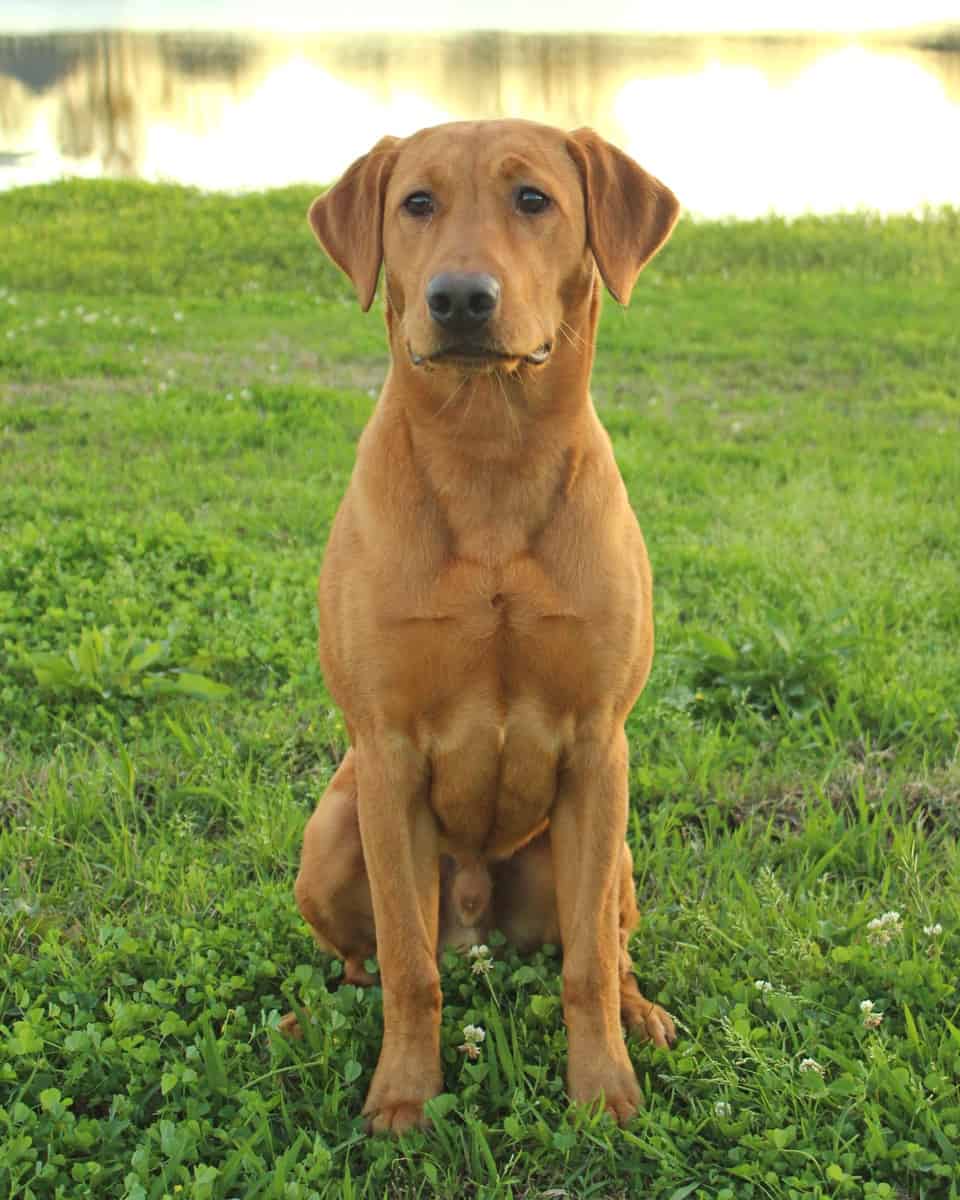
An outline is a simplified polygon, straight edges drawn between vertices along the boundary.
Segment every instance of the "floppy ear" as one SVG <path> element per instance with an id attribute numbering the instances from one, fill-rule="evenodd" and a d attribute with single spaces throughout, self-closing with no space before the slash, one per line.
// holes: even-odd
<path id="1" fill-rule="evenodd" d="M 625 154 L 587 127 L 567 135 L 567 150 L 580 172 L 584 195 L 588 242 L 605 285 L 619 303 L 626 305 L 640 271 L 668 238 L 679 215 L 679 202 L 669 189 Z"/>
<path id="2" fill-rule="evenodd" d="M 353 163 L 337 183 L 323 195 L 314 200 L 309 210 L 308 219 L 315 235 L 331 259 L 347 274 L 354 284 L 363 311 L 368 311 L 374 298 L 382 257 L 382 232 L 385 192 L 396 159 L 399 138 L 385 137 L 367 154 Z"/>

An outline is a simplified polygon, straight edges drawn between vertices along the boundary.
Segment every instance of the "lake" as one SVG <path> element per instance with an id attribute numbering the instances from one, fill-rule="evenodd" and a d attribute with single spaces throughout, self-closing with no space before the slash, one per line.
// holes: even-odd
<path id="1" fill-rule="evenodd" d="M 674 189 L 689 212 L 714 217 L 869 209 L 889 213 L 960 201 L 960 39 L 949 37 L 903 44 L 883 35 L 723 36 L 498 33 L 289 35 L 117 31 L 4 36 L 0 14 L 0 188 L 50 180 L 68 175 L 174 180 L 208 189 L 257 189 L 301 181 L 328 182 L 384 133 L 404 134 L 431 123 L 473 117 L 522 116 L 570 128 L 589 124 L 623 147 Z"/>

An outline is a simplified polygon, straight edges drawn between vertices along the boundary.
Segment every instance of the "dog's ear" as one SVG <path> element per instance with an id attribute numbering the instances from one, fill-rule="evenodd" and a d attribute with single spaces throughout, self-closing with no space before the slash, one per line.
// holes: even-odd
<path id="1" fill-rule="evenodd" d="M 313 201 L 308 213 L 308 219 L 315 235 L 329 256 L 349 277 L 355 286 L 362 309 L 368 311 L 374 299 L 382 258 L 382 234 L 385 193 L 398 151 L 399 139 L 385 136 L 365 155 L 353 163 L 331 189 Z"/>
<path id="2" fill-rule="evenodd" d="M 669 237 L 679 215 L 680 205 L 671 190 L 642 168 L 628 156 L 587 127 L 567 135 L 567 150 L 579 170 L 583 186 L 588 242 L 605 285 L 619 303 L 626 305 L 640 271 Z"/>

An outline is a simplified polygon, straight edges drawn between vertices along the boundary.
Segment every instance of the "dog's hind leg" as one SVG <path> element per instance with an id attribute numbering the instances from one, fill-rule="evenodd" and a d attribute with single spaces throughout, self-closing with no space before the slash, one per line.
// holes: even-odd
<path id="1" fill-rule="evenodd" d="M 361 986 L 371 986 L 377 980 L 365 969 L 364 962 L 376 954 L 376 938 L 372 903 L 358 824 L 357 793 L 354 750 L 350 748 L 305 827 L 300 867 L 294 890 L 298 906 L 319 948 L 342 959 L 344 963 L 343 981 Z M 282 1019 L 281 1031 L 297 1037 L 300 1032 L 295 1015 L 291 1013 Z"/>
<path id="2" fill-rule="evenodd" d="M 621 1020 L 628 1031 L 653 1041 L 655 1045 L 665 1047 L 673 1044 L 676 1038 L 676 1030 L 670 1014 L 644 996 L 638 986 L 629 949 L 629 939 L 639 920 L 633 873 L 633 859 L 628 845 L 624 842 L 620 875 L 620 899 L 619 922 L 620 954 L 619 967 Z"/>

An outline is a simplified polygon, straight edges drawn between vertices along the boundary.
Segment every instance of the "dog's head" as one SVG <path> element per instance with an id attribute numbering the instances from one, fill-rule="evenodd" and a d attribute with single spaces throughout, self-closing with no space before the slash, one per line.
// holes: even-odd
<path id="1" fill-rule="evenodd" d="M 309 208 L 310 225 L 329 256 L 352 279 L 365 312 L 373 301 L 381 264 L 385 265 L 387 300 L 394 330 L 414 366 L 468 371 L 545 365 L 562 335 L 572 307 L 591 294 L 596 269 L 614 298 L 626 305 L 640 270 L 666 241 L 678 217 L 679 205 L 670 189 L 588 128 L 569 133 L 524 121 L 461 122 L 424 130 L 406 139 L 384 138 Z"/>

